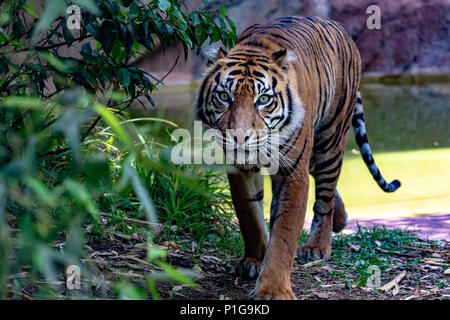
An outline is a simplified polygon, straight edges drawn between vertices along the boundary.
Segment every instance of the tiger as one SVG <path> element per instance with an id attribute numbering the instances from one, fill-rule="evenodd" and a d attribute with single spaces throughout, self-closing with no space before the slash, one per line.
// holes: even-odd
<path id="1" fill-rule="evenodd" d="M 227 172 L 232 202 L 238 219 L 244 245 L 244 256 L 237 261 L 235 268 L 236 275 L 247 279 L 256 279 L 256 284 L 249 296 L 258 299 L 296 299 L 291 286 L 290 275 L 296 255 L 308 261 L 328 258 L 331 253 L 331 232 L 341 232 L 347 224 L 347 212 L 336 187 L 341 170 L 345 146 L 350 125 L 352 125 L 361 156 L 379 187 L 386 192 L 392 192 L 401 186 L 397 179 L 388 184 L 381 174 L 374 160 L 367 137 L 360 91 L 361 67 L 361 57 L 355 43 L 341 24 L 330 19 L 317 17 L 289 16 L 272 20 L 265 24 L 254 24 L 241 33 L 235 45 L 229 50 L 220 47 L 210 61 L 198 93 L 194 108 L 194 119 L 202 122 L 204 126 L 217 130 L 224 136 L 231 130 L 230 140 L 241 147 L 258 145 L 258 141 L 269 138 L 275 131 L 280 139 L 279 153 L 283 159 L 277 172 L 271 175 L 272 193 L 269 228 L 266 223 L 263 212 L 264 179 L 261 173 L 262 166 L 257 163 L 236 165 L 237 170 Z M 314 215 L 306 244 L 297 249 L 304 223 L 307 205 L 310 174 L 314 178 L 315 190 Z M 257 135 L 258 129 L 265 134 Z"/>

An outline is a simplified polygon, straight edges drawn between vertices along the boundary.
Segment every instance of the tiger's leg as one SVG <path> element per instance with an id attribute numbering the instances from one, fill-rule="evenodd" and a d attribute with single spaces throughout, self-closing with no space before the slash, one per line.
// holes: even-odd
<path id="1" fill-rule="evenodd" d="M 228 174 L 233 204 L 237 215 L 245 246 L 245 255 L 237 263 L 235 269 L 237 275 L 247 279 L 253 279 L 257 277 L 268 245 L 268 235 L 266 223 L 264 217 L 263 206 L 264 176 L 252 170 L 246 171 L 241 171 L 236 174 Z"/>
<path id="2" fill-rule="evenodd" d="M 315 180 L 315 202 L 313 207 L 314 215 L 308 239 L 306 244 L 300 248 L 300 256 L 307 260 L 314 260 L 328 258 L 331 253 L 331 238 L 333 227 L 335 210 L 337 215 L 335 219 L 342 224 L 342 220 L 346 220 L 341 216 L 345 215 L 345 210 L 336 188 L 341 169 L 343 154 L 343 149 L 334 154 L 319 154 L 316 158 L 316 163 L 313 169 L 313 176 Z M 342 226 L 336 225 L 337 230 Z"/>
<path id="3" fill-rule="evenodd" d="M 293 264 L 298 243 L 303 226 L 307 203 L 309 182 L 308 171 L 307 164 L 297 168 L 304 168 L 299 174 L 286 176 L 279 180 L 279 177 L 276 178 L 276 186 L 278 187 L 274 201 L 271 208 L 271 229 L 269 246 L 265 256 L 261 272 L 258 278 L 255 289 L 251 295 L 254 295 L 256 299 L 296 299 L 291 287 L 290 275 Z"/>
<path id="4" fill-rule="evenodd" d="M 335 189 L 334 198 L 334 203 L 333 224 L 333 232 L 337 233 L 343 230 L 347 224 L 347 212 L 346 212 L 344 204 L 338 192 L 337 188 Z"/>

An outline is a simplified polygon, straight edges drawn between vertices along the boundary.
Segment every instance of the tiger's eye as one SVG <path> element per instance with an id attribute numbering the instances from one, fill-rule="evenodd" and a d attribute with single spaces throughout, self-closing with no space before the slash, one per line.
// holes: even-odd
<path id="1" fill-rule="evenodd" d="M 219 95 L 220 100 L 227 102 L 230 99 L 228 94 L 225 92 L 220 92 Z"/>
<path id="2" fill-rule="evenodd" d="M 267 95 L 262 95 L 261 97 L 260 95 L 259 102 L 260 104 L 264 104 L 268 102 L 270 99 L 271 98 Z"/>

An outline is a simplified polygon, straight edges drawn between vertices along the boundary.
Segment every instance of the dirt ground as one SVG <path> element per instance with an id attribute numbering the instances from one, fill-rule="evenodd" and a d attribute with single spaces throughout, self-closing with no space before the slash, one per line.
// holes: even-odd
<path id="1" fill-rule="evenodd" d="M 414 245 L 399 252 L 390 253 L 388 258 L 396 261 L 397 266 L 381 274 L 381 287 L 405 273 L 398 285 L 393 285 L 391 289 L 385 291 L 352 284 L 345 279 L 346 270 L 337 265 L 336 261 L 332 259 L 310 263 L 304 263 L 299 260 L 294 263 L 291 278 L 294 293 L 299 300 L 315 300 L 319 299 L 334 300 L 346 299 L 355 300 L 399 300 L 450 299 L 450 288 L 448 284 L 449 273 L 447 268 L 450 260 L 450 244 L 446 242 L 438 247 L 428 242 L 418 240 Z M 234 275 L 234 263 L 237 257 L 227 257 L 213 248 L 204 248 L 200 250 L 180 249 L 175 242 L 164 242 L 156 247 L 166 251 L 168 262 L 175 267 L 194 270 L 197 274 L 195 282 L 200 286 L 196 290 L 180 284 L 165 282 L 157 282 L 157 288 L 162 299 L 197 300 L 237 299 L 242 300 L 247 300 L 249 291 L 255 286 L 255 281 L 247 281 Z M 145 274 L 155 270 L 154 266 L 145 261 L 146 253 L 146 243 L 133 244 L 113 239 L 96 244 L 90 243 L 91 254 L 99 267 L 106 269 L 107 263 L 101 261 L 108 260 L 108 277 L 118 274 L 132 280 L 141 278 Z M 334 254 L 358 250 L 357 244 L 347 248 L 334 248 Z M 378 249 L 382 254 L 384 249 Z"/>
<path id="2" fill-rule="evenodd" d="M 359 237 L 340 236 L 333 239 L 333 252 L 331 258 L 323 261 L 308 262 L 296 260 L 291 275 L 291 283 L 297 299 L 302 300 L 444 300 L 450 300 L 450 242 L 427 241 L 414 238 L 407 245 L 399 243 L 407 238 L 382 231 L 391 238 L 377 240 L 374 233 L 366 233 Z M 144 289 L 148 294 L 147 279 L 154 278 L 160 299 L 193 300 L 247 300 L 249 292 L 254 288 L 255 281 L 247 281 L 234 275 L 234 264 L 238 257 L 230 256 L 214 247 L 198 246 L 190 238 L 178 238 L 176 242 L 165 242 L 152 246 L 167 257 L 165 261 L 193 278 L 198 287 L 194 288 L 161 278 L 161 265 L 149 262 L 146 242 L 144 238 L 116 233 L 99 240 L 92 240 L 85 246 L 90 258 L 81 262 L 94 268 L 105 281 L 122 279 Z M 381 272 L 378 289 L 368 288 L 366 278 L 361 278 L 366 272 L 367 264 L 360 268 L 353 268 L 364 261 L 377 261 L 385 263 Z M 87 290 L 90 296 L 101 298 L 118 298 L 110 289 L 99 292 L 97 287 L 88 285 Z M 29 290 L 11 293 L 7 298 L 16 299 L 34 299 L 36 291 L 32 285 Z M 383 249 L 382 241 L 390 241 L 395 245 L 388 251 Z M 67 292 L 62 289 L 60 298 L 65 300 Z M 382 290 L 387 284 L 389 289 Z M 60 282 L 64 285 L 64 277 Z"/>
<path id="3" fill-rule="evenodd" d="M 294 292 L 298 300 L 315 300 L 319 299 L 332 300 L 407 300 L 416 299 L 420 300 L 437 299 L 450 299 L 450 288 L 439 288 L 431 284 L 429 280 L 443 279 L 448 276 L 444 275 L 441 267 L 425 264 L 415 268 L 407 268 L 408 261 L 419 258 L 429 262 L 433 260 L 425 260 L 434 253 L 428 251 L 418 250 L 407 256 L 397 256 L 392 258 L 401 260 L 405 266 L 406 276 L 398 285 L 388 292 L 380 291 L 354 285 L 349 285 L 341 278 L 332 275 L 332 271 L 335 267 L 332 261 L 322 261 L 315 265 L 301 263 L 296 260 L 291 275 L 291 281 Z M 250 281 L 234 276 L 233 269 L 224 267 L 225 263 L 211 258 L 209 261 L 201 264 L 202 272 L 202 278 L 196 282 L 201 286 L 200 291 L 174 285 L 163 285 L 159 287 L 163 299 L 213 299 L 248 300 L 248 294 L 254 287 L 256 281 Z M 171 263 L 185 267 L 189 266 L 188 261 L 177 255 L 175 258 L 171 258 Z M 394 279 L 398 274 L 382 276 L 382 285 Z M 446 248 L 448 254 L 450 246 Z"/>

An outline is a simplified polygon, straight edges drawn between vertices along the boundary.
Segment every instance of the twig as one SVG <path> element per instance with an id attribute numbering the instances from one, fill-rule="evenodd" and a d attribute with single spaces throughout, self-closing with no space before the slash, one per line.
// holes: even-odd
<path id="1" fill-rule="evenodd" d="M 437 250 L 429 249 L 425 248 L 415 247 L 409 246 L 405 246 L 405 248 L 417 250 L 429 252 L 433 253 L 438 252 L 440 251 Z"/>
<path id="2" fill-rule="evenodd" d="M 406 275 L 406 271 L 403 271 L 398 275 L 391 281 L 386 284 L 379 289 L 382 291 L 387 292 L 389 291 L 397 285 Z"/>
<path id="3" fill-rule="evenodd" d="M 10 291 L 12 290 L 8 291 L 10 294 L 14 294 L 19 296 L 25 299 L 29 300 L 33 300 L 33 298 L 26 294 L 21 292 L 15 291 Z"/>
<path id="4" fill-rule="evenodd" d="M 169 70 L 158 82 L 157 84 L 162 84 L 165 79 L 174 69 L 178 62 L 180 55 L 180 53 L 178 53 L 178 55 L 173 66 Z"/>
<path id="5" fill-rule="evenodd" d="M 410 253 L 394 251 L 390 251 L 380 248 L 376 248 L 376 251 L 378 251 L 385 254 L 393 254 L 401 256 L 411 257 L 415 257 L 417 256 Z"/>
<path id="6" fill-rule="evenodd" d="M 62 42 L 54 44 L 47 46 L 39 46 L 32 48 L 34 47 L 29 47 L 21 49 L 6 51 L 2 52 L 4 55 L 9 54 L 16 54 L 20 52 L 33 51 L 42 51 L 49 50 L 63 46 L 69 44 L 66 42 Z M 73 42 L 80 42 L 92 36 L 91 34 L 87 34 L 76 39 L 75 38 Z"/>
<path id="7" fill-rule="evenodd" d="M 311 267 L 321 263 L 325 261 L 322 259 L 320 260 L 318 260 L 307 263 L 303 265 L 301 265 L 305 268 Z"/>
<path id="8" fill-rule="evenodd" d="M 429 260 L 425 260 L 424 263 L 429 265 L 436 266 L 442 266 L 442 263 L 437 261 Z"/>
<path id="9" fill-rule="evenodd" d="M 154 235 L 158 235 L 162 230 L 163 228 L 161 224 L 159 223 L 150 222 L 142 220 L 135 219 L 126 217 L 123 217 L 122 220 L 129 223 L 136 224 L 139 226 L 145 226 L 149 227 Z M 106 213 L 102 212 L 100 212 L 101 215 L 107 217 L 109 217 Z"/>

